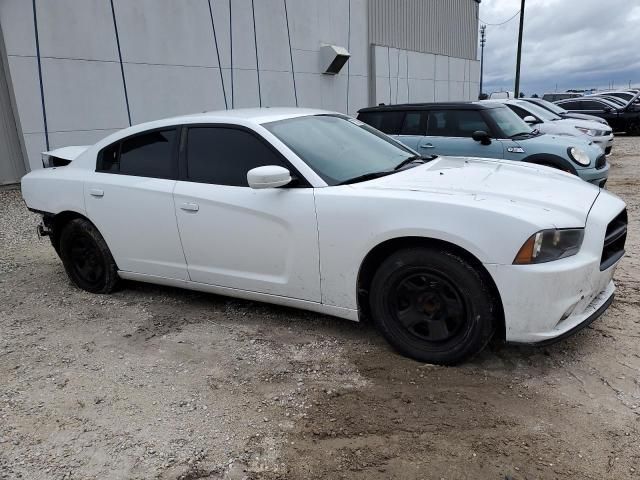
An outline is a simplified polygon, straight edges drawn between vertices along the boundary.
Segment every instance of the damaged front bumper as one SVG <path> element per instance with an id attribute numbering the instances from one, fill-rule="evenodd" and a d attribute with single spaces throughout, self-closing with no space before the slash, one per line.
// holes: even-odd
<path id="1" fill-rule="evenodd" d="M 585 228 L 585 234 L 580 252 L 576 255 L 552 262 L 530 265 L 486 265 L 496 284 L 502 300 L 505 319 L 505 340 L 509 342 L 535 344 L 542 344 L 565 338 L 583 328 L 603 314 L 612 302 L 615 290 L 613 276 L 624 251 L 624 238 L 615 234 L 620 231 L 620 221 L 624 224 L 626 233 L 626 215 L 624 202 L 611 195 L 600 195 L 592 207 Z M 612 245 L 620 251 L 608 251 L 607 240 L 610 234 L 618 240 Z"/>

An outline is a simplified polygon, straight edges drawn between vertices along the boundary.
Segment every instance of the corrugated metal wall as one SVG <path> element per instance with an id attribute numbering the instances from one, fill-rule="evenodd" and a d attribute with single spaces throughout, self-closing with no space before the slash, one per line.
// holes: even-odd
<path id="1" fill-rule="evenodd" d="M 6 58 L 1 28 L 0 30 L 0 184 L 4 184 L 17 183 L 26 172 L 24 158 L 20 143 L 18 131 L 13 111 L 9 89 Z"/>
<path id="2" fill-rule="evenodd" d="M 370 0 L 369 17 L 369 31 L 370 43 L 421 52 L 438 54 L 475 60 L 477 56 L 478 16 L 478 3 L 473 0 Z"/>

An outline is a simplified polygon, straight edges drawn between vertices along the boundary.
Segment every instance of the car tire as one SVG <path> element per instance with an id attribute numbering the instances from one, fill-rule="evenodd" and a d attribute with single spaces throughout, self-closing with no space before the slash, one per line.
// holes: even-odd
<path id="1" fill-rule="evenodd" d="M 372 316 L 377 327 L 389 343 L 402 354 L 419 361 L 433 364 L 452 365 L 462 362 L 482 350 L 490 340 L 494 331 L 494 317 L 497 311 L 494 299 L 485 277 L 462 256 L 453 251 L 439 248 L 410 248 L 397 251 L 382 262 L 372 281 L 369 300 Z"/>
<path id="2" fill-rule="evenodd" d="M 61 258 L 66 271 L 71 280 L 80 288 L 92 293 L 105 294 L 112 292 L 117 287 L 119 279 L 115 262 L 101 234 L 93 224 L 86 219 L 78 218 L 72 220 L 65 225 L 60 233 L 59 249 Z"/>

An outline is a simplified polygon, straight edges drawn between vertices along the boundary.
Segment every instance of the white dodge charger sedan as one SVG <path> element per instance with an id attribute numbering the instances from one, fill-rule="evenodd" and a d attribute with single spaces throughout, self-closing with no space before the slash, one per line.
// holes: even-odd
<path id="1" fill-rule="evenodd" d="M 49 236 L 74 284 L 93 293 L 111 293 L 121 279 L 136 280 L 291 306 L 354 320 L 371 317 L 385 338 L 401 353 L 424 362 L 454 364 L 481 350 L 495 334 L 510 342 L 543 343 L 562 338 L 582 328 L 602 314 L 614 299 L 613 271 L 624 252 L 627 224 L 625 205 L 618 197 L 568 174 L 553 169 L 505 161 L 466 158 L 422 157 L 384 134 L 345 115 L 315 110 L 272 108 L 205 113 L 156 121 L 124 129 L 89 147 L 67 147 L 44 154 L 44 168 L 30 173 L 22 179 L 22 192 L 28 208 L 43 215 L 40 233 Z"/>

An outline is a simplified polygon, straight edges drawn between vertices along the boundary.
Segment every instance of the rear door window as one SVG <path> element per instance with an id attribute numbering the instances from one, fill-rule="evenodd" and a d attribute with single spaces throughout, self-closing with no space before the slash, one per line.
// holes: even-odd
<path id="1" fill-rule="evenodd" d="M 581 100 L 582 108 L 583 110 L 596 111 L 604 111 L 604 107 L 602 103 L 592 100 L 583 100 L 582 102 Z"/>
<path id="2" fill-rule="evenodd" d="M 105 148 L 101 151 L 97 167 L 97 171 L 125 174 L 127 175 L 167 179 L 176 178 L 176 158 L 175 154 L 177 137 L 176 128 L 168 128 L 135 135 Z"/>
<path id="3" fill-rule="evenodd" d="M 431 111 L 429 115 L 427 130 L 427 135 L 431 136 L 454 137 L 471 137 L 474 131 L 481 131 L 490 132 L 489 127 L 479 111 L 475 110 L 442 110 L 438 111 Z"/>
<path id="4" fill-rule="evenodd" d="M 401 135 L 422 136 L 426 135 L 428 118 L 428 112 L 414 111 L 408 111 L 405 116 L 401 131 Z"/>
<path id="5" fill-rule="evenodd" d="M 400 134 L 405 113 L 402 111 L 376 111 L 372 112 L 364 112 L 359 114 L 358 119 L 383 132 L 390 135 L 396 135 Z"/>
<path id="6" fill-rule="evenodd" d="M 582 110 L 581 103 L 583 102 L 577 101 L 566 101 L 568 102 L 563 102 L 560 106 L 566 110 Z"/>

